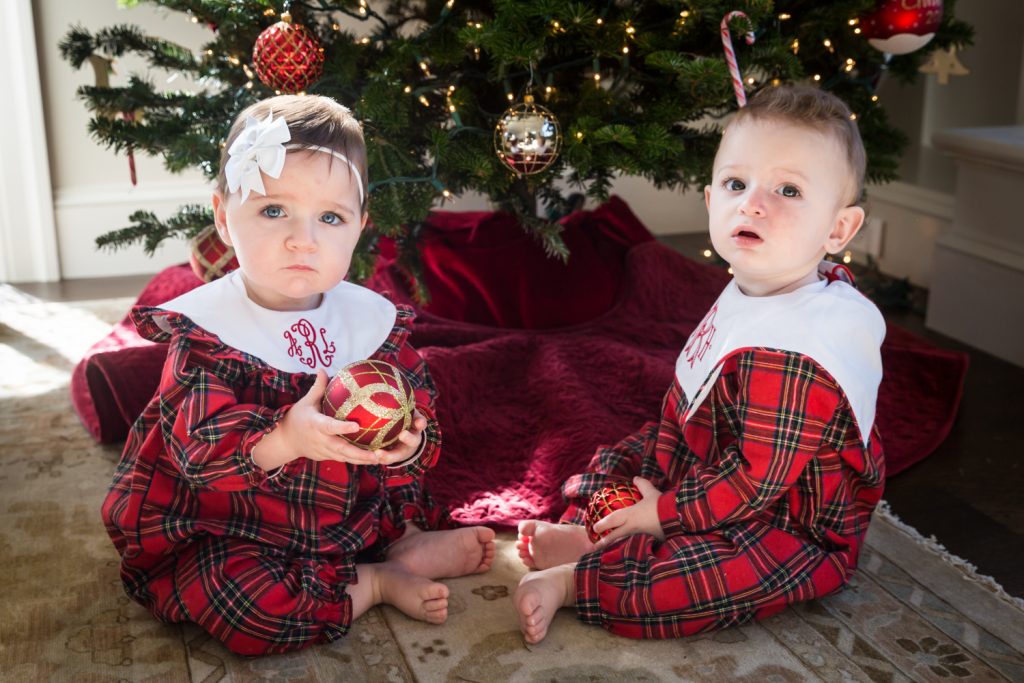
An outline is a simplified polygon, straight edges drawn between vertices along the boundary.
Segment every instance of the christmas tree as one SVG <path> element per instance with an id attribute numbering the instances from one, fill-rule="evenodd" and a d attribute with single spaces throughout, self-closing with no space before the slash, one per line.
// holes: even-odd
<path id="1" fill-rule="evenodd" d="M 906 137 L 890 125 L 874 93 L 883 74 L 910 82 L 933 50 L 971 44 L 971 27 L 955 19 L 951 0 L 918 0 L 910 5 L 941 23 L 926 46 L 896 57 L 870 46 L 861 21 L 886 1 L 732 0 L 562 2 L 557 0 L 432 0 L 370 4 L 363 0 L 151 0 L 210 27 L 210 41 L 197 53 L 124 24 L 94 32 L 72 27 L 60 45 L 63 56 L 76 68 L 91 60 L 101 78 L 78 92 L 93 114 L 89 131 L 98 142 L 119 152 L 160 155 L 172 172 L 197 166 L 214 178 L 223 140 L 238 111 L 281 90 L 325 94 L 350 107 L 363 124 L 370 159 L 371 221 L 352 269 L 355 280 L 368 276 L 380 235 L 394 238 L 400 261 L 417 282 L 417 239 L 422 223 L 439 200 L 471 190 L 486 194 L 498 208 L 514 212 L 550 255 L 567 256 L 554 218 L 567 210 L 566 188 L 601 201 L 617 174 L 642 176 L 659 187 L 686 189 L 707 183 L 723 117 L 736 108 L 740 97 L 784 82 L 809 82 L 842 96 L 856 115 L 867 148 L 870 181 L 892 180 Z M 131 215 L 132 225 L 99 237 L 99 246 L 115 246 L 141 241 L 150 253 L 167 236 L 193 236 L 213 220 L 208 207 L 186 206 L 167 220 L 141 210 Z M 116 58 L 130 52 L 144 56 L 152 66 L 187 74 L 204 87 L 200 93 L 168 92 L 137 76 L 121 87 L 110 87 L 102 77 Z M 528 135 L 548 137 L 545 155 L 516 156 L 515 124 L 542 123 Z M 743 13 L 727 20 L 743 88 L 737 93 L 723 47 L 722 19 L 736 10 Z M 753 43 L 742 40 L 752 30 Z"/>

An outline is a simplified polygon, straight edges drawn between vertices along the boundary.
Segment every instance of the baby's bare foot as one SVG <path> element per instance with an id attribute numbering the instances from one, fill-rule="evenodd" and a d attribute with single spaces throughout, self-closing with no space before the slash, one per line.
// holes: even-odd
<path id="1" fill-rule="evenodd" d="M 463 576 L 469 574 L 486 572 L 491 568 L 495 555 L 495 533 L 492 529 L 480 526 L 440 531 L 422 531 L 408 524 L 406 534 L 387 551 L 388 560 L 398 563 L 406 570 L 414 574 L 432 579 Z"/>
<path id="2" fill-rule="evenodd" d="M 410 617 L 419 620 L 434 624 L 442 624 L 448 616 L 448 601 L 449 589 L 445 585 L 407 572 L 389 563 L 371 564 L 370 579 L 373 583 L 375 603 L 392 605 Z"/>
<path id="3" fill-rule="evenodd" d="M 575 605 L 574 564 L 564 564 L 556 567 L 524 575 L 514 595 L 514 603 L 520 619 L 520 627 L 526 641 L 532 644 L 537 643 L 544 639 L 555 614 L 560 607 Z"/>
<path id="4" fill-rule="evenodd" d="M 584 527 L 578 525 L 556 524 L 534 520 L 527 520 L 519 523 L 518 530 L 518 538 L 515 546 L 523 563 L 531 569 L 546 569 L 570 562 L 576 562 L 585 554 L 594 550 L 595 546 L 589 539 Z"/>

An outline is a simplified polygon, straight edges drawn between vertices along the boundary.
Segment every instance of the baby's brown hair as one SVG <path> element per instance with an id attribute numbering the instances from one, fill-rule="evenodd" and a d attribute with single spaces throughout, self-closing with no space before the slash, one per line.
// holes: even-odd
<path id="1" fill-rule="evenodd" d="M 294 144 L 331 149 L 345 156 L 359 173 L 362 201 L 360 209 L 365 214 L 368 194 L 367 175 L 367 153 L 361 126 L 348 109 L 331 98 L 317 95 L 281 95 L 262 100 L 248 107 L 238 115 L 231 128 L 221 152 L 219 173 L 217 179 L 217 188 L 225 197 L 228 191 L 225 170 L 231 145 L 244 129 L 247 118 L 251 117 L 262 121 L 272 112 L 274 119 L 282 118 L 286 121 L 291 137 L 287 145 Z"/>
<path id="2" fill-rule="evenodd" d="M 809 128 L 834 137 L 846 153 L 846 159 L 853 179 L 854 193 L 849 205 L 858 204 L 863 197 L 866 168 L 866 152 L 856 123 L 847 104 L 830 92 L 807 86 L 785 85 L 766 88 L 749 100 L 747 106 L 740 108 L 728 125 L 732 125 L 743 120 L 770 120 Z"/>

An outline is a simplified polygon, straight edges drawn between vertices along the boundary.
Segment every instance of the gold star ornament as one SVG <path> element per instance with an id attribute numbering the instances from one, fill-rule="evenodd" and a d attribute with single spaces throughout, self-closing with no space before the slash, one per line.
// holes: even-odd
<path id="1" fill-rule="evenodd" d="M 920 67 L 919 71 L 923 73 L 931 73 L 936 74 L 939 85 L 947 85 L 951 75 L 968 75 L 970 72 L 958 59 L 956 55 L 957 47 L 951 47 L 947 50 L 937 50 L 933 52 L 928 62 Z"/>

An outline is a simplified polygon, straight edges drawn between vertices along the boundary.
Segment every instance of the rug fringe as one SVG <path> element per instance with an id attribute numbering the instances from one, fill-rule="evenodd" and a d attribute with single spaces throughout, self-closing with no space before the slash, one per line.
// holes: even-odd
<path id="1" fill-rule="evenodd" d="M 977 567 L 970 562 L 948 551 L 937 539 L 934 535 L 925 537 L 913 527 L 905 523 L 894 513 L 886 500 L 881 500 L 875 510 L 875 514 L 881 516 L 919 543 L 936 553 L 943 561 L 965 574 L 965 578 L 984 587 L 1001 600 L 1020 610 L 1024 611 L 1024 599 L 1010 595 L 993 577 L 979 573 Z"/>

